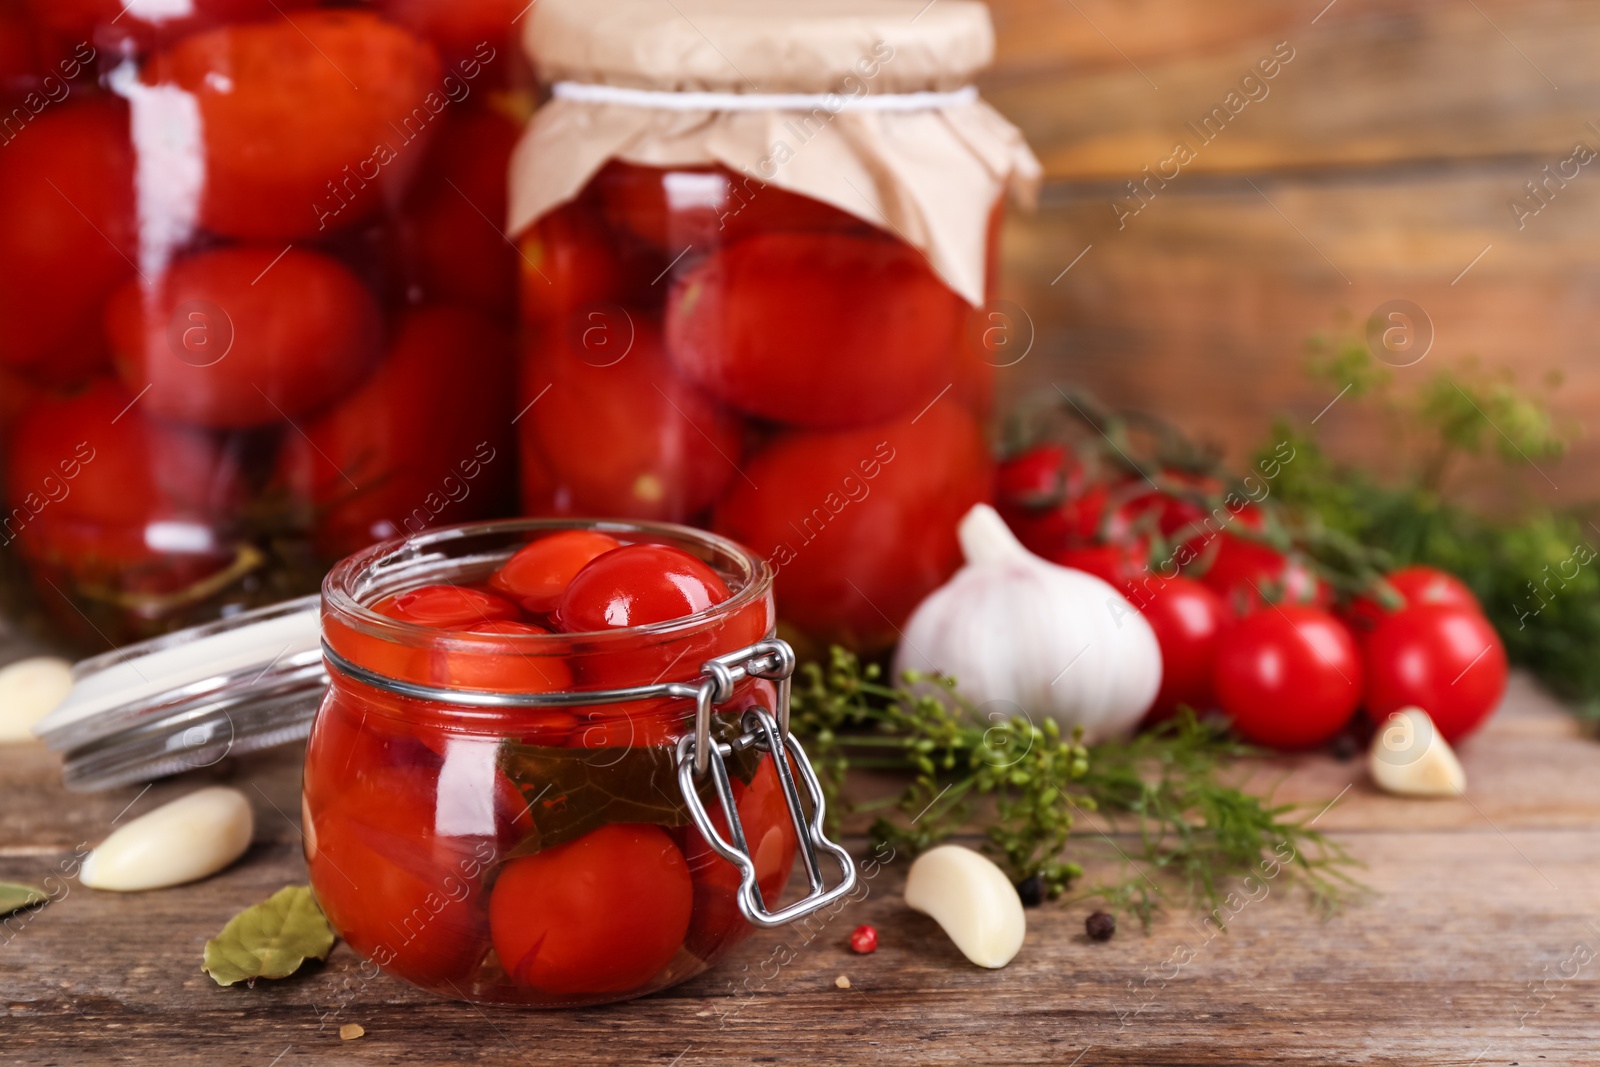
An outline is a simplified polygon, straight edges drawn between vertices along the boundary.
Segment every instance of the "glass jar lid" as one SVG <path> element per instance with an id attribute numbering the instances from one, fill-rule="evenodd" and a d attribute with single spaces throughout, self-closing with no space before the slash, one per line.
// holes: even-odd
<path id="1" fill-rule="evenodd" d="M 179 631 L 85 660 L 73 667 L 74 686 L 65 700 L 33 728 L 40 741 L 64 756 L 63 781 L 69 791 L 94 791 L 145 781 L 215 764 L 230 754 L 245 753 L 305 738 L 327 683 L 320 638 L 319 596 L 313 595 L 243 613 L 199 627 Z"/>

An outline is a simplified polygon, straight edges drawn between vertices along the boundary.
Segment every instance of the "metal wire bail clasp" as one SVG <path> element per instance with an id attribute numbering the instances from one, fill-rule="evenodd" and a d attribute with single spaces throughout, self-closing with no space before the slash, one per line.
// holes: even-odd
<path id="1" fill-rule="evenodd" d="M 785 641 L 769 640 L 706 662 L 701 669 L 706 678 L 696 692 L 695 732 L 678 743 L 678 772 L 680 787 L 695 825 L 712 849 L 739 869 L 741 880 L 737 901 L 746 920 L 760 927 L 777 927 L 825 907 L 853 890 L 858 874 L 849 853 L 824 835 L 825 803 L 821 786 L 805 752 L 788 731 L 790 682 L 795 665 L 795 653 Z M 767 909 L 757 881 L 757 873 L 734 798 L 725 756 L 751 747 L 772 755 L 798 841 L 811 892 L 803 898 L 774 912 Z M 761 678 L 777 682 L 776 717 L 766 708 L 754 707 L 743 712 L 741 736 L 726 744 L 714 742 L 709 734 L 714 707 L 732 699 L 737 683 L 748 678 Z M 730 832 L 731 842 L 718 831 L 699 796 L 695 781 L 709 771 Z M 838 883 L 828 888 L 819 864 L 819 850 L 831 856 L 841 871 Z M 811 813 L 808 819 L 796 780 L 797 774 L 810 797 Z"/>

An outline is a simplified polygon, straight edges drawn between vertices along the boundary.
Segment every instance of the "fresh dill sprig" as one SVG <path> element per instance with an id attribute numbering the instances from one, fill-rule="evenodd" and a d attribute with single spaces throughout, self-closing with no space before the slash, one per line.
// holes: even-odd
<path id="1" fill-rule="evenodd" d="M 1355 861 L 1340 847 L 1296 817 L 1296 805 L 1273 805 L 1225 780 L 1231 765 L 1259 754 L 1188 715 L 1128 740 L 1084 747 L 1077 731 L 1066 737 L 1053 720 L 1033 721 L 1026 713 L 986 715 L 957 693 L 952 679 L 908 674 L 899 686 L 884 682 L 880 668 L 836 647 L 826 664 L 806 664 L 796 679 L 792 697 L 794 730 L 805 738 L 835 818 L 844 805 L 843 787 L 851 769 L 884 768 L 908 771 L 912 779 L 898 795 L 853 806 L 852 811 L 883 811 L 872 826 L 873 837 L 914 855 L 973 825 L 983 825 L 986 849 L 1016 883 L 1037 876 L 1046 895 L 1058 898 L 1083 870 L 1064 856 L 1077 816 L 1100 810 L 1113 825 L 1132 817 L 1139 838 L 1129 857 L 1136 871 L 1121 883 L 1099 887 L 1091 894 L 1135 913 L 1147 924 L 1169 889 L 1215 906 L 1227 894 L 1229 878 L 1247 876 L 1276 853 L 1283 866 L 1298 873 L 1320 907 L 1331 908 L 1359 885 L 1346 872 Z"/>

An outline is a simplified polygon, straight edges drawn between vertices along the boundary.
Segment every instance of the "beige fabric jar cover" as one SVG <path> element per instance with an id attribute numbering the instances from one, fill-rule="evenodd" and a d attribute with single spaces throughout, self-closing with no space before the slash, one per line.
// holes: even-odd
<path id="1" fill-rule="evenodd" d="M 524 43 L 542 78 L 553 83 L 552 99 L 536 113 L 513 155 L 508 225 L 514 235 L 577 194 L 609 159 L 656 167 L 721 164 L 740 174 L 828 204 L 891 232 L 923 252 L 946 283 L 974 306 L 983 302 L 989 211 L 1004 192 L 1032 207 L 1042 170 L 1017 129 L 976 96 L 969 80 L 993 58 L 993 32 L 987 7 L 973 0 L 584 0 L 539 0 L 527 14 Z"/>

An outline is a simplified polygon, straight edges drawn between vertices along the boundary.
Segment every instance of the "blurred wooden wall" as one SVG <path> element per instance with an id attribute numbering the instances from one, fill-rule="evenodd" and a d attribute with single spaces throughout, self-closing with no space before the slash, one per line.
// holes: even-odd
<path id="1" fill-rule="evenodd" d="M 1600 395 L 1596 329 L 1600 290 L 1600 158 L 1577 168 L 1577 177 L 1546 184 L 1548 203 L 1520 225 L 1508 205 L 1570 157 L 1579 141 L 1600 152 L 1600 3 L 1556 0 L 991 0 L 998 33 L 998 64 L 982 85 L 988 99 L 1022 128 L 1047 169 L 1041 210 L 1009 220 L 1002 294 L 1025 309 L 1038 334 L 1030 356 L 1001 374 L 1007 396 L 1054 382 L 1080 383 L 1115 404 L 1150 409 L 1237 454 L 1266 437 L 1274 414 L 1314 417 L 1338 394 L 1303 374 L 1306 338 L 1361 323 L 1386 300 L 1408 299 L 1425 310 L 1436 332 L 1433 348 L 1417 366 L 1397 372 L 1403 384 L 1468 354 L 1515 367 L 1520 384 L 1535 389 L 1551 369 L 1565 376 L 1553 399 L 1563 420 L 1590 424 Z M 1592 432 L 1559 464 L 1523 474 L 1523 489 L 1566 504 L 1600 500 L 1600 432 Z M 1317 425 L 1338 454 L 1383 468 L 1394 461 L 1370 414 L 1357 404 L 1336 404 Z M 1294 55 L 1207 144 L 1192 129 L 1277 47 Z M 1114 203 L 1137 207 L 1126 185 L 1170 158 L 1179 140 L 1195 149 L 1194 157 L 1134 215 L 1119 219 Z"/>

